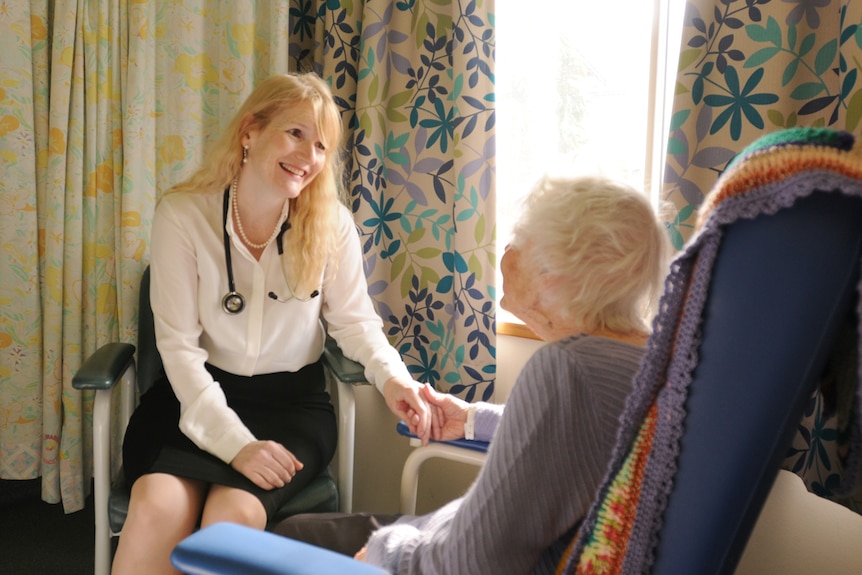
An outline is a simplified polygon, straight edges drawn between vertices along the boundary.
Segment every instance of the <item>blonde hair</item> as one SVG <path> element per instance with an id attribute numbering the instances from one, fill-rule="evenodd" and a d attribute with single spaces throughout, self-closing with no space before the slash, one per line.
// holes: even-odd
<path id="1" fill-rule="evenodd" d="M 341 148 L 343 131 L 340 114 L 327 83 L 313 73 L 280 74 L 269 77 L 257 86 L 243 103 L 219 138 L 207 152 L 201 165 L 188 179 L 174 186 L 166 192 L 220 193 L 238 176 L 242 165 L 243 146 L 242 138 L 250 130 L 256 128 L 263 130 L 273 119 L 286 110 L 305 102 L 311 104 L 317 122 L 316 128 L 326 152 L 324 168 L 308 185 L 298 197 L 290 200 L 290 241 L 285 242 L 285 261 L 291 262 L 290 268 L 295 271 L 296 291 L 298 295 L 307 295 L 319 286 L 319 279 L 335 247 L 339 204 L 343 199 Z"/>
<path id="2" fill-rule="evenodd" d="M 602 177 L 556 178 L 544 177 L 525 199 L 525 210 L 514 227 L 513 244 L 527 250 L 525 257 L 532 258 L 543 272 L 565 279 L 544 295 L 561 317 L 574 322 L 585 331 L 604 329 L 620 332 L 649 331 L 650 320 L 655 313 L 670 255 L 670 245 L 667 233 L 645 195 L 624 184 Z"/>

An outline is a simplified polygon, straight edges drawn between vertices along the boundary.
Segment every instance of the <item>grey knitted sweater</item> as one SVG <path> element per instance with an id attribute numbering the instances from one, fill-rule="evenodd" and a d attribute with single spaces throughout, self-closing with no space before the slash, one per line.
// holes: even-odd
<path id="1" fill-rule="evenodd" d="M 617 424 L 633 379 L 644 352 L 643 348 L 600 337 L 575 336 L 541 347 L 522 369 L 504 410 L 481 409 L 482 420 L 496 412 L 501 416 L 484 467 L 466 495 L 425 516 L 406 516 L 374 533 L 368 543 L 368 561 L 398 574 L 441 574 L 458 575 L 552 573 L 566 543 L 570 542 L 573 529 L 586 513 L 605 474 L 615 440 Z M 477 416 L 477 428 L 485 426 Z"/>

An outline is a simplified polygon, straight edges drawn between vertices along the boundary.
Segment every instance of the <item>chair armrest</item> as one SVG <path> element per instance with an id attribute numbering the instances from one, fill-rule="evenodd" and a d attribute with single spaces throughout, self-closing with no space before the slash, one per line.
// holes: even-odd
<path id="1" fill-rule="evenodd" d="M 78 390 L 95 390 L 92 415 L 94 504 L 95 526 L 95 573 L 107 573 L 110 569 L 111 552 L 110 541 L 113 531 L 109 517 L 109 500 L 112 470 L 111 462 L 112 422 L 112 398 L 116 390 L 122 398 L 119 427 L 122 436 L 134 406 L 136 375 L 134 358 L 135 348 L 132 344 L 114 342 L 104 345 L 89 357 L 73 377 L 72 386 Z"/>
<path id="2" fill-rule="evenodd" d="M 446 441 L 439 441 L 431 440 L 427 445 L 422 446 L 417 436 L 411 433 L 405 422 L 399 421 L 396 427 L 398 433 L 410 439 L 410 443 L 415 447 L 405 460 L 402 470 L 399 511 L 404 514 L 414 515 L 416 511 L 417 495 L 420 469 L 427 459 L 437 458 L 473 465 L 482 467 L 486 459 L 489 442 L 476 440 L 459 439 Z"/>
<path id="3" fill-rule="evenodd" d="M 485 453 L 488 451 L 489 446 L 489 442 L 478 440 L 470 440 L 463 438 L 444 441 L 437 441 L 431 440 L 432 443 L 438 443 L 444 445 L 448 445 Z M 396 429 L 399 434 L 409 438 L 418 440 L 418 436 L 410 432 L 409 428 L 405 422 L 399 421 L 396 427 Z"/>
<path id="4" fill-rule="evenodd" d="M 101 347 L 88 358 L 73 377 L 72 383 L 73 389 L 84 390 L 100 390 L 112 388 L 120 379 L 134 360 L 135 347 L 127 343 L 114 342 L 106 344 Z"/>
<path id="5" fill-rule="evenodd" d="M 200 530 L 180 542 L 171 554 L 171 564 L 187 575 L 232 575 L 238 573 L 253 575 L 388 575 L 388 571 L 353 559 L 345 555 L 271 533 L 231 523 L 216 523 Z"/>
<path id="6" fill-rule="evenodd" d="M 327 336 L 325 343 L 323 358 L 327 366 L 341 382 L 357 385 L 369 384 L 364 373 L 364 367 L 359 363 L 345 357 L 343 353 L 333 338 Z"/>

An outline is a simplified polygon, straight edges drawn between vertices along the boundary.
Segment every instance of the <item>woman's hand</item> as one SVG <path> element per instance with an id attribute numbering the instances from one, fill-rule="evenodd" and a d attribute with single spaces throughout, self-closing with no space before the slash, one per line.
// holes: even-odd
<path id="1" fill-rule="evenodd" d="M 444 441 L 463 438 L 469 403 L 451 394 L 438 392 L 426 383 L 421 390 L 422 396 L 429 405 L 432 415 L 432 436 L 434 440 Z"/>
<path id="2" fill-rule="evenodd" d="M 241 473 L 259 487 L 268 490 L 281 487 L 290 482 L 296 473 L 303 468 L 303 464 L 289 451 L 283 446 L 275 441 L 261 440 L 249 443 L 240 450 L 231 462 L 231 466 Z"/>
<path id="3" fill-rule="evenodd" d="M 386 381 L 383 387 L 383 393 L 385 401 L 392 413 L 407 424 L 411 432 L 419 438 L 423 445 L 427 444 L 431 436 L 431 414 L 428 406 L 420 394 L 422 384 L 414 381 L 405 381 L 394 376 Z"/>

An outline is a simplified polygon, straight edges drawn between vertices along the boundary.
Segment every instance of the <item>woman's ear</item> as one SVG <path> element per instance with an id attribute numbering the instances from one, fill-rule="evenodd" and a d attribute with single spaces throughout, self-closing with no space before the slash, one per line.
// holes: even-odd
<path id="1" fill-rule="evenodd" d="M 241 144 L 245 146 L 249 146 L 258 131 L 259 131 L 255 125 L 253 115 L 250 113 L 244 116 L 241 122 L 239 131 Z"/>

